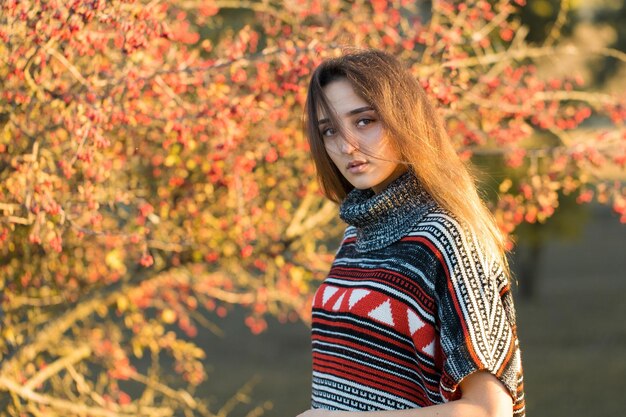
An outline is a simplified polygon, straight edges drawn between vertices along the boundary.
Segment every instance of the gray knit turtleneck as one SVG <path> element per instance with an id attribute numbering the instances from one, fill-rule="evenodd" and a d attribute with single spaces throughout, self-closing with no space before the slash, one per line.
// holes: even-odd
<path id="1" fill-rule="evenodd" d="M 437 205 L 430 195 L 425 191 L 411 171 L 408 171 L 387 186 L 384 190 L 376 195 L 371 189 L 363 190 L 355 189 L 350 192 L 340 206 L 340 217 L 347 223 L 357 228 L 356 251 L 361 252 L 367 252 L 386 247 L 404 236 L 429 212 Z"/>

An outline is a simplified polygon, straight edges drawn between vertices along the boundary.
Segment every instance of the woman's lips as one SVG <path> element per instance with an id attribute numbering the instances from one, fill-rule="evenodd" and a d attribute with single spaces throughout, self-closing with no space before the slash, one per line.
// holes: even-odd
<path id="1" fill-rule="evenodd" d="M 347 168 L 348 172 L 354 174 L 362 172 L 365 170 L 368 164 L 366 161 L 353 161 L 349 163 L 348 162 Z"/>

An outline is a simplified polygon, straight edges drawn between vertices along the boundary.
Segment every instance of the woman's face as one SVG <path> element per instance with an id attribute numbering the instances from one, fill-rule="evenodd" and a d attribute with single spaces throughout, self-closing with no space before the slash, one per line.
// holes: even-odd
<path id="1" fill-rule="evenodd" d="M 345 178 L 357 189 L 366 189 L 371 188 L 376 194 L 384 189 L 387 185 L 406 171 L 406 166 L 398 163 L 400 156 L 391 143 L 375 110 L 371 107 L 359 96 L 355 92 L 349 81 L 345 79 L 340 79 L 332 82 L 323 89 L 331 107 L 336 112 L 336 116 L 342 125 L 342 129 L 333 125 L 328 116 L 322 113 L 318 122 L 318 126 L 324 141 L 325 149 L 333 162 Z"/>

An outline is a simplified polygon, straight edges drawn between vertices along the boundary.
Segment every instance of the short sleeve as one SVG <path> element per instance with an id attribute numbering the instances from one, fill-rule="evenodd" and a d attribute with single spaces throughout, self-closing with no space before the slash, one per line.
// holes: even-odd
<path id="1" fill-rule="evenodd" d="M 452 400 L 461 396 L 457 386 L 467 376 L 477 371 L 488 371 L 497 377 L 506 387 L 516 403 L 523 401 L 521 357 L 516 333 L 515 314 L 509 281 L 501 266 L 496 262 L 490 261 L 476 240 L 476 236 L 460 226 L 453 218 L 443 216 L 438 222 L 435 245 L 440 263 L 439 279 L 436 284 L 436 293 L 438 301 L 437 311 L 440 329 L 440 341 L 443 354 L 443 366 L 440 390 L 445 400 Z"/>

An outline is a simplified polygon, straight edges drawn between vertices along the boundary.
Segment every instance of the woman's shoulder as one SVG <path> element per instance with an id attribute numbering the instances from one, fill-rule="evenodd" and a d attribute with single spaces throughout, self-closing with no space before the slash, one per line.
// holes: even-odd
<path id="1" fill-rule="evenodd" d="M 468 225 L 452 212 L 439 206 L 434 206 L 429 212 L 414 225 L 411 233 L 416 234 L 420 234 L 429 236 L 437 240 L 448 238 L 465 237 L 472 234 L 471 230 Z"/>
<path id="2" fill-rule="evenodd" d="M 470 259 L 483 262 L 486 261 L 485 245 L 469 224 L 450 211 L 440 207 L 437 207 L 430 212 L 417 224 L 413 228 L 408 236 L 411 237 L 418 237 L 428 242 L 434 252 L 438 253 L 448 260 L 461 258 Z"/>

